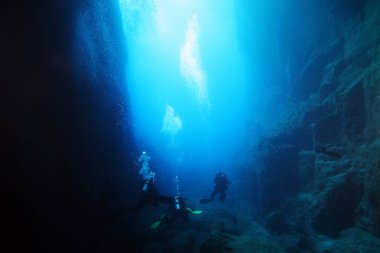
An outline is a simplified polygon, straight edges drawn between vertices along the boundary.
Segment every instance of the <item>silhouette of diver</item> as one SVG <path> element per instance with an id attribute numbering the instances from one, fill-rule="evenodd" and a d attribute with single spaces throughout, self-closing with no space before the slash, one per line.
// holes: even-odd
<path id="1" fill-rule="evenodd" d="M 159 220 L 152 224 L 151 227 L 153 229 L 157 228 L 161 223 L 163 221 L 169 226 L 171 226 L 176 220 L 181 219 L 186 223 L 190 220 L 189 219 L 188 213 L 196 214 L 200 214 L 203 212 L 201 211 L 194 211 L 189 208 L 186 208 L 186 205 L 184 200 L 181 196 L 180 198 L 179 189 L 179 180 L 177 176 L 175 178 L 176 188 L 177 193 L 175 197 L 171 199 L 171 201 L 168 209 L 166 213 L 161 216 Z"/>
<path id="2" fill-rule="evenodd" d="M 140 199 L 136 206 L 129 209 L 131 212 L 135 212 L 141 210 L 146 204 L 150 204 L 156 206 L 160 203 L 170 203 L 172 197 L 164 196 L 160 195 L 157 191 L 154 185 L 155 173 L 150 170 L 149 162 L 151 158 L 147 154 L 145 151 L 143 151 L 138 161 L 143 164 L 139 172 L 143 179 L 142 184 Z"/>
<path id="3" fill-rule="evenodd" d="M 157 228 L 162 222 L 165 222 L 168 226 L 172 226 L 178 219 L 181 219 L 184 223 L 188 223 L 189 221 L 189 213 L 196 214 L 200 214 L 203 212 L 201 211 L 194 211 L 190 208 L 186 208 L 186 205 L 184 199 L 178 195 L 176 195 L 172 200 L 166 213 L 161 216 L 159 220 L 152 224 L 151 227 L 153 229 Z"/>
<path id="4" fill-rule="evenodd" d="M 225 173 L 222 172 L 218 172 L 215 177 L 214 182 L 214 189 L 212 193 L 211 192 L 211 197 L 210 199 L 206 198 L 201 199 L 200 202 L 202 204 L 208 203 L 214 200 L 216 195 L 219 194 L 220 194 L 220 200 L 222 201 L 224 200 L 226 195 L 226 191 L 228 188 L 230 184 L 230 183 Z"/>
<path id="5" fill-rule="evenodd" d="M 138 161 L 143 164 L 139 172 L 143 179 L 141 185 L 140 198 L 137 204 L 133 207 L 122 206 L 111 215 L 110 215 L 102 221 L 95 225 L 94 230 L 90 236 L 90 241 L 97 241 L 102 232 L 103 231 L 119 221 L 124 214 L 128 212 L 136 212 L 140 210 L 147 204 L 157 206 L 161 203 L 169 204 L 172 200 L 172 197 L 160 195 L 156 189 L 154 185 L 155 173 L 150 170 L 149 163 L 150 157 L 144 151 L 142 153 Z"/>
<path id="6" fill-rule="evenodd" d="M 226 195 L 226 191 L 228 188 L 230 184 L 229 180 L 228 180 L 226 175 L 222 172 L 218 172 L 215 177 L 214 181 L 215 185 L 214 189 L 211 195 L 211 199 L 214 200 L 216 194 L 220 193 L 220 200 L 224 200 Z"/>
<path id="7" fill-rule="evenodd" d="M 159 194 L 154 185 L 154 178 L 152 177 L 144 181 L 141 190 L 141 196 L 139 201 L 137 205 L 131 208 L 130 209 L 131 212 L 135 212 L 141 210 L 146 204 L 150 204 L 154 206 L 158 206 L 160 202 L 161 203 L 167 204 L 171 202 L 172 198 L 168 196 L 164 196 Z"/>

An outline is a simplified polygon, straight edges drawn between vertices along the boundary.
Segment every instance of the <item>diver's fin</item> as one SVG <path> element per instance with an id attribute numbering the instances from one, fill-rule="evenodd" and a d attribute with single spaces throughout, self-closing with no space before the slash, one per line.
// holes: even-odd
<path id="1" fill-rule="evenodd" d="M 188 208 L 186 208 L 186 210 L 193 214 L 200 214 L 203 212 L 201 211 L 193 211 L 192 209 Z"/>
<path id="2" fill-rule="evenodd" d="M 151 226 L 152 229 L 156 229 L 161 223 L 161 222 L 165 216 L 165 214 L 162 214 L 159 220 L 153 223 Z"/>
<path id="3" fill-rule="evenodd" d="M 212 199 L 206 198 L 202 198 L 204 199 L 200 199 L 199 203 L 201 204 L 205 204 L 214 201 Z"/>
<path id="4" fill-rule="evenodd" d="M 161 224 L 161 220 L 159 220 L 155 222 L 151 225 L 151 229 L 155 229 Z"/>

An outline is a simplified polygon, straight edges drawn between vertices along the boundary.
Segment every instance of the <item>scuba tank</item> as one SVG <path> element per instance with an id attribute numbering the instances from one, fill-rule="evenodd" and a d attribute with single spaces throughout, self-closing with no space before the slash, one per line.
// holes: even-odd
<path id="1" fill-rule="evenodd" d="M 155 177 L 155 173 L 153 172 L 149 172 L 146 177 L 144 183 L 142 190 L 146 192 L 147 192 L 147 191 L 149 187 L 150 180 L 152 180 L 154 182 Z"/>
<path id="2" fill-rule="evenodd" d="M 176 196 L 175 199 L 175 206 L 176 210 L 180 210 L 181 207 L 180 204 L 179 196 Z"/>
<path id="3" fill-rule="evenodd" d="M 142 190 L 145 192 L 147 192 L 149 183 L 149 180 L 145 180 Z"/>

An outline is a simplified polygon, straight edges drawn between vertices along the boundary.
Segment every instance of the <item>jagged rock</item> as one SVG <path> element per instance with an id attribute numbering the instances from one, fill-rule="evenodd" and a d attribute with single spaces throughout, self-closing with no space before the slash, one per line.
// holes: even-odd
<path id="1" fill-rule="evenodd" d="M 358 82 L 349 87 L 337 97 L 337 102 L 339 114 L 341 115 L 343 120 L 342 125 L 342 130 L 344 137 L 349 139 L 352 141 L 358 141 L 362 136 L 365 124 L 365 113 L 363 113 L 365 110 L 365 100 L 363 82 Z"/>
<path id="2" fill-rule="evenodd" d="M 235 224 L 232 220 L 226 219 L 220 218 L 222 219 L 219 219 L 215 222 L 212 224 L 211 229 L 213 230 L 217 230 L 224 233 L 228 234 L 239 235 L 241 234 L 240 230 L 236 223 Z"/>
<path id="3" fill-rule="evenodd" d="M 199 250 L 200 253 L 220 253 L 224 252 L 224 248 L 222 243 L 219 240 L 211 238 L 209 239 L 207 239 L 201 246 Z"/>
<path id="4" fill-rule="evenodd" d="M 336 176 L 349 170 L 352 166 L 352 161 L 348 159 L 340 160 L 338 161 L 334 159 L 332 159 L 328 156 L 322 155 L 318 155 L 314 165 L 317 172 L 316 177 L 317 181 L 318 180 L 317 188 L 318 192 L 327 187 L 331 187 L 332 186 L 327 184 L 333 182 L 334 182 L 332 177 Z"/>
<path id="5" fill-rule="evenodd" d="M 174 252 L 181 252 L 185 253 L 191 251 L 192 248 L 196 240 L 196 237 L 197 231 L 190 229 L 191 230 L 182 231 L 178 231 L 169 242 L 171 250 Z"/>
<path id="6" fill-rule="evenodd" d="M 341 232 L 337 240 L 334 240 L 323 238 L 321 240 L 317 245 L 316 253 L 341 253 L 352 252 L 369 253 L 380 252 L 380 239 L 365 231 L 355 228 L 353 229 L 348 229 Z"/>
<path id="7" fill-rule="evenodd" d="M 235 217 L 236 213 L 233 212 L 232 207 L 231 209 L 226 206 L 222 203 L 217 202 L 219 201 L 215 201 L 213 202 L 202 206 L 203 213 L 198 218 L 200 223 L 204 223 L 201 231 L 210 231 L 214 229 L 218 229 L 223 227 L 223 229 L 230 227 L 234 227 L 235 221 Z M 203 224 L 199 224 L 200 227 Z M 233 228 L 232 231 L 236 231 Z"/>
<path id="8" fill-rule="evenodd" d="M 304 189 L 307 189 L 312 187 L 311 185 L 315 179 L 316 171 L 314 163 L 315 163 L 315 152 L 302 151 L 298 154 L 299 164 L 298 170 L 299 170 L 298 174 L 299 174 L 300 181 L 302 181 L 304 185 Z"/>
<path id="9" fill-rule="evenodd" d="M 165 249 L 162 244 L 161 244 L 157 242 L 151 242 L 147 244 L 146 245 L 143 250 L 144 253 L 164 253 L 165 251 Z"/>
<path id="10" fill-rule="evenodd" d="M 309 128 L 311 131 L 314 126 L 321 118 L 322 118 L 335 113 L 335 104 L 330 101 L 327 100 L 322 103 L 316 102 L 318 103 L 310 103 L 307 108 L 300 116 L 300 125 L 304 128 Z"/>
<path id="11" fill-rule="evenodd" d="M 340 57 L 325 67 L 322 81 L 318 93 L 319 97 L 323 100 L 329 96 L 335 95 L 335 92 L 339 86 L 339 76 L 343 71 L 346 67 L 346 63 L 344 62 L 343 58 Z"/>
<path id="12" fill-rule="evenodd" d="M 266 227 L 272 231 L 277 232 L 283 232 L 287 227 L 288 229 L 289 224 L 288 224 L 286 216 L 283 213 L 276 211 L 269 213 L 266 218 Z"/>
<path id="13" fill-rule="evenodd" d="M 318 201 L 319 209 L 312 222 L 316 232 L 330 236 L 337 236 L 339 232 L 354 225 L 356 214 L 355 212 L 363 195 L 363 185 L 353 173 L 341 173 L 334 176 L 328 177 L 327 180 L 321 190 L 323 190 L 318 196 Z"/>
<path id="14" fill-rule="evenodd" d="M 311 61 L 309 63 L 303 70 L 299 81 L 296 85 L 297 86 L 296 95 L 298 97 L 302 100 L 306 100 L 310 95 L 318 90 L 321 84 L 325 67 L 336 59 L 343 55 L 344 41 L 342 38 L 338 38 L 338 39 L 329 45 L 321 52 Z"/>
<path id="15" fill-rule="evenodd" d="M 244 214 L 240 215 L 237 215 L 236 220 L 238 229 L 242 232 L 240 233 L 245 233 L 252 227 L 252 223 L 254 222 L 252 215 Z"/>
<path id="16" fill-rule="evenodd" d="M 264 169 L 260 172 L 261 199 L 264 213 L 268 213 L 275 210 L 278 210 L 282 204 L 286 195 L 291 194 L 297 191 L 299 182 L 298 176 L 296 168 L 298 167 L 296 159 L 297 155 L 295 147 L 292 145 L 279 145 L 276 149 L 264 154 Z"/>
<path id="17" fill-rule="evenodd" d="M 304 236 L 300 236 L 298 239 L 296 246 L 296 250 L 297 249 L 302 252 L 302 251 L 307 252 L 307 251 L 311 252 L 314 251 L 314 247 L 308 238 Z"/>
<path id="18" fill-rule="evenodd" d="M 333 114 L 335 115 L 331 115 L 324 117 L 323 117 L 315 123 L 314 133 L 314 137 L 315 143 L 322 144 L 337 144 L 340 142 L 342 133 L 342 127 L 343 127 L 342 123 L 342 119 L 341 115 L 337 114 Z"/>
<path id="19" fill-rule="evenodd" d="M 279 242 L 266 231 L 263 227 L 256 223 L 253 223 L 251 230 L 247 233 L 241 236 L 235 236 L 231 238 L 235 239 L 228 244 L 235 252 L 250 252 L 261 253 L 274 252 L 283 253 L 286 251 Z"/>
<path id="20" fill-rule="evenodd" d="M 199 249 L 199 253 L 217 253 L 228 252 L 232 252 L 233 250 L 229 245 L 233 238 L 222 233 L 218 232 L 215 232 L 211 233 L 209 238 L 202 243 Z"/>
<path id="21" fill-rule="evenodd" d="M 368 218 L 373 222 L 366 226 L 376 232 L 380 236 L 380 159 L 378 158 L 380 154 L 380 139 L 373 143 L 370 148 L 371 152 L 370 153 L 374 159 L 371 164 L 369 170 L 368 178 L 366 184 L 367 182 L 368 194 L 368 208 L 370 213 Z"/>

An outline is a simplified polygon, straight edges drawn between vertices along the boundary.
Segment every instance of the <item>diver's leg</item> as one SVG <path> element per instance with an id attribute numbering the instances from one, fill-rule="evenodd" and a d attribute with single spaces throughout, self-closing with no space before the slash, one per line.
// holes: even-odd
<path id="1" fill-rule="evenodd" d="M 171 203 L 171 202 L 173 199 L 172 197 L 168 196 L 159 195 L 158 198 L 158 202 L 166 204 Z"/>
<path id="2" fill-rule="evenodd" d="M 167 225 L 169 225 L 169 226 L 173 224 L 175 219 L 175 215 L 172 213 L 167 213 L 165 216 L 165 220 Z"/>
<path id="3" fill-rule="evenodd" d="M 189 215 L 187 211 L 188 210 L 183 210 L 182 215 L 183 220 L 187 223 L 188 221 L 189 223 Z"/>
<path id="4" fill-rule="evenodd" d="M 220 199 L 221 201 L 225 199 L 225 195 L 226 195 L 225 191 L 221 191 L 220 194 Z"/>
<path id="5" fill-rule="evenodd" d="M 137 205 L 131 208 L 130 209 L 131 212 L 135 212 L 139 211 L 144 207 L 146 203 L 145 199 L 142 198 L 142 200 L 141 198 Z"/>
<path id="6" fill-rule="evenodd" d="M 218 192 L 216 189 L 214 189 L 211 195 L 211 199 L 214 200 L 215 196 Z"/>

